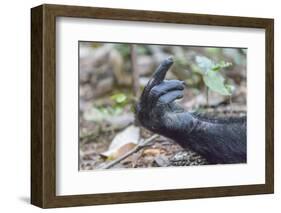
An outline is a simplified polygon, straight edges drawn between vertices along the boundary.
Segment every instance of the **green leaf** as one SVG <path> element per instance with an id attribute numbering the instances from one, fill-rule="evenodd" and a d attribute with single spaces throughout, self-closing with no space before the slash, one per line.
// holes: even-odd
<path id="1" fill-rule="evenodd" d="M 202 56 L 197 56 L 195 60 L 198 66 L 199 70 L 198 72 L 202 75 L 204 83 L 209 89 L 218 93 L 222 95 L 229 96 L 232 94 L 233 90 L 234 89 L 232 85 L 225 85 L 223 76 L 217 71 L 219 71 L 223 68 L 225 68 L 231 66 L 232 64 L 228 62 L 222 61 L 221 62 L 216 64 L 211 60 L 206 57 Z"/>
<path id="2" fill-rule="evenodd" d="M 212 61 L 206 57 L 202 56 L 196 56 L 196 58 L 195 59 L 198 66 L 201 70 L 202 73 L 200 74 L 205 74 L 209 72 L 215 65 L 213 61 Z"/>
<path id="3" fill-rule="evenodd" d="M 215 65 L 212 69 L 212 71 L 216 71 L 214 72 L 219 71 L 220 71 L 221 67 L 217 65 Z"/>
<path id="4" fill-rule="evenodd" d="M 127 100 L 127 96 L 123 93 L 118 93 L 111 96 L 112 101 L 113 99 L 116 103 L 120 104 L 123 103 Z"/>
<path id="5" fill-rule="evenodd" d="M 226 68 L 233 65 L 231 64 L 233 63 L 222 61 L 219 63 L 214 65 L 212 68 L 213 71 L 219 71 L 223 68 Z"/>
<path id="6" fill-rule="evenodd" d="M 226 87 L 224 83 L 224 79 L 223 76 L 216 72 L 214 72 L 210 71 L 212 72 L 207 72 L 207 74 L 203 76 L 203 80 L 204 82 L 210 90 L 217 92 L 222 95 L 229 96 L 231 95 L 231 92 Z"/>

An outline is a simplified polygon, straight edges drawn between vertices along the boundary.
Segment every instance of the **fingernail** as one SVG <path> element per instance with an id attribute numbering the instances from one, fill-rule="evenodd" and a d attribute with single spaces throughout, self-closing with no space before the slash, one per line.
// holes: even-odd
<path id="1" fill-rule="evenodd" d="M 167 59 L 167 60 L 172 61 L 173 61 L 174 57 L 173 59 L 173 56 L 169 56 Z"/>

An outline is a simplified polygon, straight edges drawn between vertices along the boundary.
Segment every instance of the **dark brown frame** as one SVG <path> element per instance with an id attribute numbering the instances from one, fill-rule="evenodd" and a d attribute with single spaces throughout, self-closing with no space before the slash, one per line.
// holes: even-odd
<path id="1" fill-rule="evenodd" d="M 208 15 L 132 10 L 55 5 L 42 5 L 31 9 L 31 119 L 31 203 L 43 208 L 75 206 L 105 204 L 139 202 L 155 201 L 228 196 L 260 194 L 274 193 L 274 19 Z M 265 29 L 266 35 L 266 136 L 265 140 L 266 142 L 266 184 L 253 185 L 211 187 L 205 188 L 181 189 L 116 193 L 81 195 L 56 196 L 56 91 L 56 70 L 55 66 L 56 62 L 56 43 L 55 39 L 56 31 L 56 17 L 60 16 L 68 17 L 120 20 L 188 24 L 237 27 L 258 28 Z"/>

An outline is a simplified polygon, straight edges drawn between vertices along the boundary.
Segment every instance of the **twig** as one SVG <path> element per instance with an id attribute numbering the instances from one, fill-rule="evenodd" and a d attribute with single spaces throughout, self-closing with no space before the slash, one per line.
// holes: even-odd
<path id="1" fill-rule="evenodd" d="M 136 146 L 128 152 L 126 153 L 122 156 L 114 160 L 103 167 L 99 168 L 102 169 L 108 169 L 112 167 L 128 157 L 134 153 L 142 149 L 143 148 L 149 143 L 158 137 L 160 136 L 156 134 L 152 136 Z"/>
<path id="2" fill-rule="evenodd" d="M 206 105 L 209 106 L 209 90 L 207 86 L 206 87 Z"/>

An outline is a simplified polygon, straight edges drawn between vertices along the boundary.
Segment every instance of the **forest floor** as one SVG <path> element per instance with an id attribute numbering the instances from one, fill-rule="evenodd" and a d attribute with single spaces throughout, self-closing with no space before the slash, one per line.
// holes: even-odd
<path id="1" fill-rule="evenodd" d="M 180 166 L 207 165 L 208 163 L 203 157 L 189 149 L 184 149 L 172 140 L 163 136 L 161 136 L 151 141 L 148 145 L 116 164 L 113 168 L 142 168 L 157 167 Z M 102 168 L 112 161 L 129 151 L 134 146 L 128 142 L 129 145 L 119 148 L 114 155 L 108 156 L 102 154 L 109 150 L 111 144 L 115 136 L 124 130 L 108 130 L 103 131 L 96 138 L 86 137 L 80 137 L 80 170 L 90 170 Z M 230 113 L 229 106 L 222 106 L 204 109 L 205 114 L 212 117 L 240 117 L 245 115 L 245 110 L 242 106 L 236 105 L 233 106 L 232 113 Z M 141 127 L 140 126 L 140 138 L 145 140 L 155 134 Z M 95 141 L 99 142 L 92 142 Z"/>

